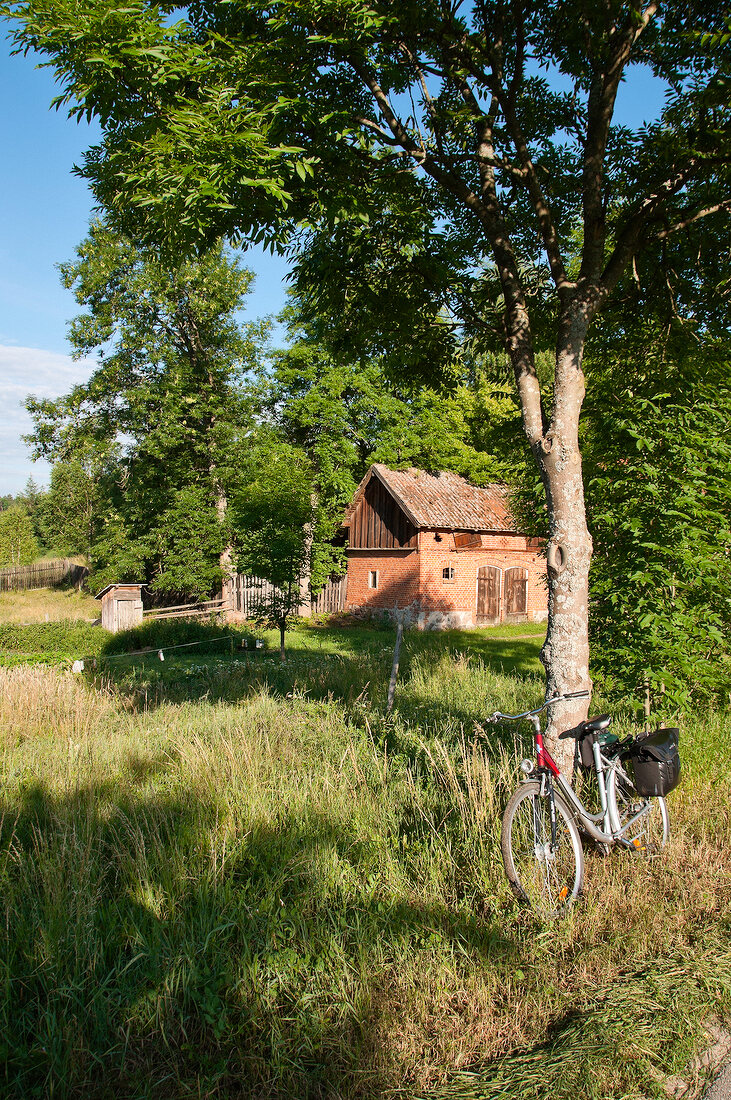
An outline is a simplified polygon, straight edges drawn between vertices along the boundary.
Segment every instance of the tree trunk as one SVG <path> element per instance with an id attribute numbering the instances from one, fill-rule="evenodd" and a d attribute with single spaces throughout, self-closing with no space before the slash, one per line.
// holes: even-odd
<path id="1" fill-rule="evenodd" d="M 222 576 L 221 581 L 221 593 L 222 599 L 227 601 L 229 614 L 233 612 L 234 606 L 233 593 L 234 595 L 233 568 L 233 548 L 229 542 L 223 549 L 219 557 L 219 564 Z M 225 492 L 220 482 L 216 479 L 214 483 L 216 495 L 216 507 L 217 517 L 220 525 L 224 530 L 228 503 Z M 215 479 L 215 467 L 211 463 L 211 475 Z"/>
<path id="2" fill-rule="evenodd" d="M 577 691 L 590 690 L 588 624 L 589 590 L 588 583 L 592 549 L 592 541 L 586 523 L 579 450 L 569 452 L 568 459 L 555 458 L 552 450 L 545 464 L 545 474 L 549 513 L 548 574 L 549 591 L 547 636 L 541 651 L 541 659 L 546 669 L 548 697 Z M 574 727 L 587 717 L 589 698 L 558 703 L 550 709 L 546 744 L 562 770 L 570 775 L 573 766 L 574 740 L 557 741 L 560 731 Z"/>
<path id="3" fill-rule="evenodd" d="M 214 482 L 216 497 L 216 510 L 218 521 L 222 528 L 225 523 L 228 501 L 223 488 L 216 477 L 215 466 L 211 463 L 210 471 Z M 227 579 L 233 574 L 233 549 L 229 542 L 223 549 L 219 557 L 219 562 L 223 577 L 223 585 L 225 590 Z"/>
<path id="4" fill-rule="evenodd" d="M 285 653 L 285 641 L 286 623 L 286 619 L 280 619 L 279 623 L 280 637 L 280 659 L 282 663 L 285 663 L 286 658 Z"/>
<path id="5" fill-rule="evenodd" d="M 574 305 L 560 319 L 554 388 L 554 405 L 550 429 L 544 437 L 537 456 L 545 486 L 549 524 L 547 556 L 549 590 L 547 635 L 541 654 L 547 677 L 547 696 L 590 690 L 588 625 L 589 605 L 589 571 L 592 553 L 592 541 L 587 527 L 578 428 L 585 387 L 581 363 L 588 324 L 587 308 Z M 558 703 L 550 709 L 546 740 L 548 749 L 564 772 L 572 773 L 575 743 L 572 739 L 558 741 L 558 734 L 586 719 L 589 703 L 587 698 Z"/>
<path id="6" fill-rule="evenodd" d="M 301 617 L 308 617 L 311 613 L 311 583 L 312 549 L 314 534 L 314 522 L 309 522 L 305 527 L 303 566 L 299 579 L 299 605 L 297 613 Z M 311 499 L 313 516 L 316 506 L 316 497 L 313 493 Z"/>

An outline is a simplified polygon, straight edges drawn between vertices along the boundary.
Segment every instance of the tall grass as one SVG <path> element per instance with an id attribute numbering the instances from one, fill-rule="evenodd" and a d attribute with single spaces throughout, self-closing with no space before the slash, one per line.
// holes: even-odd
<path id="1" fill-rule="evenodd" d="M 0 592 L 0 623 L 26 623 L 65 620 L 95 620 L 100 614 L 100 605 L 89 593 L 79 592 L 74 589 L 42 588 L 19 591 Z"/>
<path id="2" fill-rule="evenodd" d="M 534 651 L 519 656 L 523 672 L 503 671 L 508 657 L 477 636 L 409 640 L 396 712 L 386 719 L 383 708 L 390 638 L 381 632 L 357 633 L 302 634 L 285 667 L 267 656 L 163 664 L 144 693 L 139 669 L 88 683 L 50 668 L 0 669 L 0 727 L 3 737 L 3 789 L 0 804 L 0 973 L 2 977 L 3 1092 L 8 1096 L 221 1097 L 637 1097 L 662 1095 L 660 1078 L 679 1072 L 702 1040 L 704 1020 L 731 1015 L 729 716 L 710 714 L 683 724 L 684 783 L 670 798 L 674 838 L 662 858 L 648 864 L 619 853 L 606 859 L 587 852 L 587 898 L 560 924 L 540 925 L 516 907 L 505 884 L 499 853 L 500 814 L 516 778 L 522 738 L 485 739 L 476 727 L 486 711 L 528 706 L 541 692 Z"/>

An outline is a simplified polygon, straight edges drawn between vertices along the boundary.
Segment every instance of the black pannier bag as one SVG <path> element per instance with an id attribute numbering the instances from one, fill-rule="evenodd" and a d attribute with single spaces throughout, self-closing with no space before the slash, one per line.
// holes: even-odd
<path id="1" fill-rule="evenodd" d="M 679 739 L 679 728 L 668 728 L 658 730 L 651 734 L 635 741 L 628 749 L 625 757 L 632 765 L 635 787 L 642 797 L 665 796 L 676 787 L 680 779 L 681 767 L 678 745 Z"/>

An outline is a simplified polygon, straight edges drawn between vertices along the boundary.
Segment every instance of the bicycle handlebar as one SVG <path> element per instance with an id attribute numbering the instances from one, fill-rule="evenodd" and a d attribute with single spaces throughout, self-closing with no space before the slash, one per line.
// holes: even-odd
<path id="1" fill-rule="evenodd" d="M 501 720 L 516 720 L 533 716 L 538 714 L 549 706 L 560 701 L 588 697 L 591 693 L 586 690 L 582 690 L 552 697 L 535 709 L 516 715 L 509 715 L 499 712 L 495 712 L 485 720 L 493 724 Z"/>

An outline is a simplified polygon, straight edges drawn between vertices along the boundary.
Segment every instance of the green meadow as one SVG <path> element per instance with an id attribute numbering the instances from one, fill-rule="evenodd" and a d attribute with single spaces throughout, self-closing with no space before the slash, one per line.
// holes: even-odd
<path id="1" fill-rule="evenodd" d="M 666 1096 L 666 1078 L 688 1075 L 688 1060 L 704 1046 L 709 1022 L 731 1019 L 731 779 L 729 714 L 709 712 L 681 717 L 684 782 L 669 798 L 673 839 L 658 860 L 587 852 L 586 895 L 563 921 L 544 925 L 516 906 L 504 879 L 499 846 L 501 810 L 518 780 L 517 765 L 529 748 L 529 728 L 480 727 L 486 713 L 536 705 L 542 694 L 539 627 L 405 636 L 394 711 L 384 710 L 394 638 L 392 629 L 307 626 L 288 634 L 288 659 L 281 665 L 274 634 L 195 628 L 207 645 L 157 651 L 193 638 L 181 624 L 114 639 L 82 623 L 0 628 L 0 728 L 3 746 L 0 803 L 1 1092 L 8 1097 L 577 1098 L 600 1100 Z M 68 669 L 73 656 L 87 656 L 82 675 Z M 630 710 L 617 715 L 619 731 L 632 727 Z"/>

